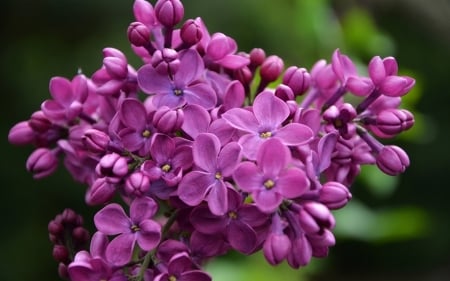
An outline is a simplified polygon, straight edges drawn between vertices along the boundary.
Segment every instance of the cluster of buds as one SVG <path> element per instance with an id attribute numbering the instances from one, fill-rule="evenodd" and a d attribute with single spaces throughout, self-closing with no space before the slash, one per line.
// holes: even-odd
<path id="1" fill-rule="evenodd" d="M 249 255 L 261 250 L 269 264 L 276 265 L 285 260 L 293 269 L 307 265 L 313 257 L 324 257 L 335 243 L 333 210 L 344 207 L 351 198 L 350 187 L 364 165 L 377 165 L 382 172 L 393 176 L 404 172 L 409 163 L 408 155 L 398 146 L 381 144 L 379 138 L 391 138 L 410 128 L 414 123 L 413 114 L 400 108 L 401 98 L 415 85 L 412 78 L 399 75 L 396 59 L 375 57 L 368 64 L 368 77 L 360 75 L 351 59 L 336 49 L 329 63 L 321 59 L 309 70 L 294 65 L 286 68 L 282 59 L 276 55 L 266 56 L 264 50 L 257 48 L 247 53 L 237 51 L 236 40 L 222 33 L 210 34 L 201 18 L 183 20 L 184 8 L 180 0 L 158 0 L 155 6 L 144 0 L 135 0 L 133 9 L 136 22 L 130 23 L 127 34 L 133 50 L 143 61 L 136 71 L 122 52 L 113 48 L 103 49 L 103 64 L 90 78 L 80 73 L 73 78 L 53 77 L 49 88 L 52 98 L 43 102 L 40 110 L 32 114 L 30 119 L 19 123 L 10 130 L 9 142 L 19 145 L 32 144 L 37 148 L 28 158 L 26 166 L 36 179 L 53 174 L 62 158 L 64 165 L 76 181 L 87 185 L 85 198 L 87 205 L 102 207 L 93 218 L 96 228 L 88 250 L 75 247 L 73 255 L 68 255 L 61 234 L 61 222 L 73 216 L 67 213 L 49 224 L 56 259 L 64 264 L 67 277 L 73 281 L 96 280 L 211 280 L 210 276 L 201 269 L 204 262 L 233 250 Z M 70 221 L 73 238 L 80 236 L 78 224 Z"/>

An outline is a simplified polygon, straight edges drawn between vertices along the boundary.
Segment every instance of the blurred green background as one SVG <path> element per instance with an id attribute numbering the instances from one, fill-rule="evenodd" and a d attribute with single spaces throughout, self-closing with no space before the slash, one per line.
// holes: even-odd
<path id="1" fill-rule="evenodd" d="M 404 106 L 415 111 L 417 124 L 412 130 L 394 141 L 404 147 L 409 153 L 412 164 L 405 174 L 398 178 L 383 177 L 373 169 L 365 169 L 365 175 L 353 187 L 354 200 L 345 208 L 337 212 L 337 243 L 327 259 L 313 261 L 311 265 L 298 271 L 292 270 L 284 264 L 275 268 L 266 265 L 261 256 L 247 258 L 231 255 L 210 264 L 208 269 L 218 281 L 231 280 L 360 280 L 410 280 L 450 281 L 450 191 L 447 177 L 450 173 L 449 127 L 450 35 L 450 2 L 446 0 L 271 0 L 190 0 L 185 2 L 186 18 L 201 16 L 211 32 L 222 32 L 235 38 L 240 50 L 248 51 L 255 47 L 265 48 L 267 54 L 276 54 L 285 59 L 286 65 L 298 65 L 308 68 L 321 57 L 329 60 L 334 49 L 339 48 L 363 67 L 374 55 L 395 56 L 400 66 L 400 73 L 417 78 L 417 86 L 405 101 Z M 0 281 L 29 280 L 57 280 L 56 265 L 51 256 L 51 246 L 47 236 L 47 222 L 68 206 L 84 214 L 88 223 L 95 209 L 86 209 L 83 200 L 85 187 L 73 183 L 68 173 L 61 169 L 52 177 L 35 182 L 25 170 L 25 162 L 32 148 L 15 147 L 7 143 L 8 130 L 16 123 L 29 117 L 48 96 L 48 81 L 54 75 L 73 77 L 80 66 L 88 76 L 101 66 L 102 59 L 101 50 L 105 47 L 115 47 L 124 51 L 135 66 L 139 67 L 139 62 L 131 52 L 125 33 L 128 25 L 133 19 L 131 0 L 24 0 L 20 1 L 2 0 L 0 12 L 2 42 L 0 52 L 1 70 L 1 88 L 4 100 L 0 104 L 2 191 L 0 210 L 2 225 L 0 236 Z"/>

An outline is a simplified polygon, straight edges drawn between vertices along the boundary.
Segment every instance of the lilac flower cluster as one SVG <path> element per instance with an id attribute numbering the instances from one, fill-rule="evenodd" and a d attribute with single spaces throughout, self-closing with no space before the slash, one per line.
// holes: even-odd
<path id="1" fill-rule="evenodd" d="M 38 179 L 53 174 L 61 158 L 75 181 L 88 185 L 85 200 L 88 205 L 102 207 L 93 218 L 96 230 L 90 242 L 90 249 L 71 248 L 56 237 L 62 233 L 61 219 L 49 225 L 58 258 L 62 263 L 60 273 L 74 281 L 99 280 L 211 280 L 210 276 L 201 270 L 203 262 L 233 250 L 249 255 L 261 250 L 269 263 L 275 265 L 285 260 L 295 269 L 307 265 L 313 257 L 324 257 L 335 243 L 333 232 L 335 221 L 331 211 L 345 206 L 351 198 L 350 187 L 364 164 L 374 164 L 387 175 L 399 175 L 409 164 L 409 157 L 399 146 L 382 144 L 377 138 L 391 138 L 410 128 L 414 122 L 413 114 L 400 108 L 401 98 L 415 85 L 412 78 L 399 75 L 396 59 L 375 57 L 368 64 L 368 77 L 359 74 L 350 58 L 336 49 L 330 63 L 320 59 L 310 71 L 293 65 L 285 69 L 283 60 L 277 56 L 267 56 L 263 50 L 256 48 L 247 53 L 237 52 L 236 40 L 222 33 L 210 34 L 200 18 L 183 21 L 184 9 L 180 0 L 158 0 L 154 6 L 145 0 L 134 0 L 135 22 L 130 24 L 127 34 L 133 50 L 144 62 L 137 70 L 130 65 L 122 52 L 113 48 L 103 49 L 103 64 L 90 78 L 80 73 L 73 78 L 55 77 L 51 79 L 49 89 L 51 95 L 29 119 L 15 125 L 9 132 L 9 142 L 18 145 L 33 144 L 36 148 L 26 162 L 27 169 Z M 72 236 L 87 239 L 87 231 L 79 229 L 75 214 L 65 214 L 72 223 Z M 67 252 L 74 251 L 72 258 Z"/>

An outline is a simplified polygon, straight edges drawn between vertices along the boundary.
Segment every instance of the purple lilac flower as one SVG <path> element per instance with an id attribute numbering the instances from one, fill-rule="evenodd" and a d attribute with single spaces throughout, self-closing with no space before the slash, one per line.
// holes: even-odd
<path id="1" fill-rule="evenodd" d="M 108 245 L 105 253 L 107 261 L 117 266 L 123 266 L 131 260 L 133 251 L 136 244 L 144 251 L 149 251 L 155 248 L 159 242 L 161 237 L 161 226 L 150 218 L 156 214 L 158 206 L 154 200 L 148 197 L 142 197 L 134 199 L 130 207 L 130 217 L 128 217 L 122 207 L 116 203 L 111 203 L 99 211 L 94 217 L 94 221 L 96 226 L 99 231 L 107 235 L 118 235 Z"/>
<path id="2" fill-rule="evenodd" d="M 168 263 L 166 269 L 161 273 L 155 277 L 154 281 L 170 281 L 174 280 L 181 281 L 209 281 L 212 279 L 209 275 L 195 267 L 192 261 L 186 252 L 181 252 L 173 256 Z"/>
<path id="3" fill-rule="evenodd" d="M 197 136 L 193 144 L 193 152 L 194 162 L 199 169 L 191 172 L 185 175 L 179 185 L 178 191 L 178 195 L 182 201 L 191 206 L 195 206 L 205 199 L 207 200 L 209 208 L 213 214 L 222 215 L 227 211 L 228 207 L 226 179 L 231 176 L 240 160 L 241 156 L 241 146 L 235 142 L 230 143 L 226 145 L 221 149 L 219 139 L 214 135 L 209 133 L 205 133 Z"/>
<path id="4" fill-rule="evenodd" d="M 208 83 L 199 81 L 204 73 L 204 66 L 203 61 L 199 54 L 194 50 L 187 50 L 180 54 L 180 67 L 174 75 L 172 80 L 168 75 L 161 75 L 150 65 L 145 65 L 138 70 L 138 82 L 140 87 L 145 93 L 153 95 L 153 102 L 156 107 L 167 106 L 170 108 L 180 107 L 186 104 L 197 104 L 207 109 L 213 108 L 216 104 L 216 95 L 214 91 Z"/>
<path id="5" fill-rule="evenodd" d="M 262 144 L 258 151 L 256 159 L 256 164 L 248 161 L 242 162 L 235 170 L 233 177 L 239 189 L 250 193 L 258 208 L 265 213 L 271 213 L 277 210 L 284 199 L 293 199 L 303 194 L 309 187 L 310 183 L 304 171 L 295 167 L 290 167 L 291 161 L 291 154 L 287 146 L 276 138 L 271 138 Z"/>
<path id="6" fill-rule="evenodd" d="M 249 159 L 254 160 L 257 152 L 261 144 L 272 138 L 278 139 L 284 144 L 294 146 L 306 144 L 313 139 L 313 132 L 308 126 L 297 123 L 290 123 L 283 126 L 283 122 L 289 117 L 289 109 L 285 102 L 284 102 L 269 91 L 264 91 L 256 97 L 251 111 L 241 108 L 234 108 L 227 111 L 222 116 L 231 126 L 244 132 L 244 134 L 240 137 L 239 142 L 242 146 L 244 155 Z"/>

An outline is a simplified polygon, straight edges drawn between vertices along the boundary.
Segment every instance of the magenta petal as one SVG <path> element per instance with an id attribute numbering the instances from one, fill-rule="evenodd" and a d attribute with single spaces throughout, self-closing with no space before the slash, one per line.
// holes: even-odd
<path id="1" fill-rule="evenodd" d="M 167 161 L 173 154 L 175 150 L 175 143 L 173 139 L 166 135 L 162 134 L 156 134 L 153 139 L 152 142 L 150 150 L 152 158 L 158 163 L 161 164 Z"/>
<path id="2" fill-rule="evenodd" d="M 346 86 L 347 90 L 357 96 L 366 96 L 370 94 L 373 90 L 374 86 L 371 80 L 367 78 L 361 77 L 349 77 Z"/>
<path id="3" fill-rule="evenodd" d="M 214 215 L 218 215 L 219 216 L 223 215 L 227 212 L 228 208 L 228 204 L 227 189 L 223 181 L 219 180 L 216 180 L 213 185 L 209 188 L 210 190 L 207 196 L 207 199 L 209 208 Z"/>
<path id="4" fill-rule="evenodd" d="M 282 141 L 285 145 L 289 145 L 294 146 L 306 144 L 312 140 L 314 136 L 313 132 L 310 127 L 299 123 L 290 123 L 276 131 L 274 136 Z"/>
<path id="5" fill-rule="evenodd" d="M 125 126 L 138 130 L 143 130 L 146 124 L 147 114 L 146 110 L 144 106 L 140 101 L 133 99 L 125 99 L 121 104 L 119 112 L 121 121 L 123 122 Z"/>
<path id="6" fill-rule="evenodd" d="M 57 121 L 64 120 L 66 115 L 66 109 L 56 101 L 54 100 L 45 100 L 41 105 L 41 109 L 47 117 L 53 120 Z"/>
<path id="7" fill-rule="evenodd" d="M 309 187 L 309 181 L 306 175 L 302 170 L 295 168 L 291 168 L 281 173 L 279 177 L 276 182 L 276 185 L 280 194 L 282 194 L 285 198 L 292 199 L 297 197 L 303 194 Z"/>
<path id="8" fill-rule="evenodd" d="M 202 169 L 208 172 L 212 173 L 216 173 L 217 169 L 217 157 L 219 153 L 220 147 L 220 142 L 218 138 L 214 135 L 209 133 L 203 133 L 198 135 L 194 142 L 193 147 L 193 156 L 195 164 Z"/>
<path id="9" fill-rule="evenodd" d="M 113 203 L 108 205 L 95 214 L 94 218 L 94 222 L 97 229 L 105 234 L 109 235 L 113 235 L 121 233 L 130 231 L 131 223 L 130 219 L 128 218 L 123 209 L 118 203 Z"/>
<path id="10" fill-rule="evenodd" d="M 184 121 L 182 126 L 182 130 L 188 134 L 191 138 L 195 139 L 198 134 L 202 133 L 207 132 L 209 126 L 211 121 L 211 117 L 204 107 L 200 107 L 202 106 L 191 104 L 193 105 L 186 105 L 183 110 L 185 116 Z"/>
<path id="11" fill-rule="evenodd" d="M 259 127 L 259 123 L 254 114 L 248 110 L 240 108 L 232 108 L 234 109 L 229 110 L 223 114 L 222 113 L 222 118 L 226 120 L 230 125 L 237 129 L 242 130 L 248 132 L 256 132 L 258 127 Z"/>
<path id="12" fill-rule="evenodd" d="M 271 138 L 262 144 L 259 149 L 257 156 L 257 160 L 258 166 L 262 168 L 263 174 L 268 177 L 273 179 L 287 166 L 291 159 L 291 155 L 288 147 L 282 143 L 276 138 Z"/>
<path id="13" fill-rule="evenodd" d="M 169 79 L 167 75 L 162 75 L 157 72 L 150 64 L 146 64 L 139 69 L 137 73 L 137 78 L 139 87 L 147 94 L 156 94 L 166 92 L 171 90 L 171 84 Z"/>
<path id="14" fill-rule="evenodd" d="M 187 204 L 191 206 L 195 206 L 199 204 L 205 197 L 208 189 L 215 180 L 214 176 L 209 173 L 206 173 L 198 171 L 192 171 L 184 176 L 178 187 L 178 192 L 179 198 Z"/>
<path id="15" fill-rule="evenodd" d="M 190 215 L 190 220 L 195 229 L 200 232 L 206 234 L 210 234 L 221 233 L 225 228 L 228 222 L 228 216 L 219 216 L 212 214 L 207 206 L 201 205 L 193 210 Z"/>
<path id="16" fill-rule="evenodd" d="M 382 83 L 380 86 L 380 92 L 385 95 L 388 96 L 393 97 L 397 97 L 405 95 L 414 85 L 415 84 L 415 80 L 409 77 L 392 76 L 388 76 Z"/>
<path id="17" fill-rule="evenodd" d="M 156 222 L 152 220 L 146 220 L 139 224 L 140 229 L 137 235 L 137 241 L 139 246 L 145 251 L 149 251 L 155 248 L 158 244 L 161 238 L 161 225 Z"/>
<path id="18" fill-rule="evenodd" d="M 225 109 L 228 110 L 232 108 L 235 108 L 240 107 L 243 105 L 245 98 L 245 90 L 242 84 L 242 83 L 237 80 L 234 80 L 227 86 L 223 100 L 223 104 Z"/>
<path id="19" fill-rule="evenodd" d="M 190 270 L 192 271 L 188 271 L 181 274 L 180 278 L 176 279 L 179 281 L 211 281 L 212 279 L 208 274 L 200 270 Z"/>
<path id="20" fill-rule="evenodd" d="M 236 142 L 231 142 L 224 146 L 219 154 L 218 159 L 217 158 L 218 163 L 217 165 L 220 172 L 221 172 L 222 176 L 227 177 L 231 175 L 234 171 L 236 167 L 239 163 L 241 159 L 241 146 Z"/>
<path id="21" fill-rule="evenodd" d="M 396 59 L 393 57 L 387 57 L 383 59 L 383 62 L 386 73 L 387 76 L 396 75 L 397 75 L 398 71 L 398 65 Z"/>
<path id="22" fill-rule="evenodd" d="M 260 190 L 262 191 L 252 193 L 253 197 L 253 198 L 257 206 L 262 212 L 267 213 L 271 213 L 275 211 L 281 203 L 284 197 L 280 194 L 271 190 Z"/>
<path id="23" fill-rule="evenodd" d="M 375 85 L 379 85 L 386 77 L 387 76 L 385 68 L 383 61 L 379 56 L 374 56 L 369 63 L 368 68 L 369 75 Z"/>
<path id="24" fill-rule="evenodd" d="M 256 118 L 259 122 L 263 129 L 273 129 L 279 126 L 289 115 L 289 109 L 287 105 L 284 101 L 277 97 L 272 93 L 268 91 L 264 91 L 256 96 L 253 106 L 253 111 Z"/>
<path id="25" fill-rule="evenodd" d="M 227 68 L 232 69 L 234 70 L 239 69 L 249 64 L 250 63 L 249 59 L 243 56 L 237 55 L 231 55 L 233 54 L 225 56 L 223 59 L 222 59 L 216 62 L 218 63 L 224 67 Z"/>
<path id="26" fill-rule="evenodd" d="M 152 198 L 148 197 L 140 197 L 142 198 L 137 198 L 131 203 L 130 210 L 130 217 L 134 224 L 138 224 L 140 222 L 153 216 L 154 216 L 157 211 L 158 208 L 156 203 Z"/>
<path id="27" fill-rule="evenodd" d="M 257 237 L 255 231 L 251 227 L 244 223 L 239 220 L 232 220 L 227 229 L 227 237 L 228 241 L 233 248 L 245 254 L 250 254 L 255 249 L 257 241 Z"/>
<path id="28" fill-rule="evenodd" d="M 174 81 L 176 81 L 184 86 L 197 79 L 203 74 L 204 70 L 204 65 L 203 61 L 198 52 L 192 49 L 189 49 L 184 52 L 180 54 L 180 66 L 178 70 L 174 76 Z"/>
<path id="29" fill-rule="evenodd" d="M 255 160 L 256 158 L 257 153 L 260 147 L 267 139 L 262 139 L 259 135 L 253 134 L 246 134 L 241 137 L 240 137 L 238 143 L 242 146 L 242 150 L 245 157 L 251 160 Z"/>
<path id="30" fill-rule="evenodd" d="M 135 242 L 135 233 L 125 233 L 127 234 L 122 234 L 114 238 L 108 245 L 106 252 L 106 259 L 111 263 L 116 266 L 122 266 L 128 263 L 131 259 Z"/>
<path id="31" fill-rule="evenodd" d="M 199 83 L 188 87 L 184 89 L 184 98 L 188 104 L 196 104 L 201 106 L 206 109 L 212 109 L 216 105 L 217 101 L 217 97 L 215 92 L 213 88 L 209 85 L 205 83 Z"/>
<path id="32" fill-rule="evenodd" d="M 173 109 L 184 105 L 186 102 L 183 95 L 179 96 L 173 94 L 172 90 L 168 90 L 168 91 L 161 92 L 158 94 L 154 95 L 152 101 L 155 107 L 158 108 L 165 106 L 171 109 Z"/>
<path id="33" fill-rule="evenodd" d="M 239 189 L 248 192 L 252 192 L 260 189 L 263 185 L 264 180 L 257 166 L 252 162 L 242 162 L 236 169 L 233 175 L 233 177 Z"/>
<path id="34" fill-rule="evenodd" d="M 142 133 L 137 132 L 135 129 L 131 128 L 125 128 L 120 131 L 119 132 L 119 136 L 124 148 L 130 151 L 135 151 L 139 149 L 143 146 L 144 142 L 144 138 L 142 137 Z"/>
<path id="35" fill-rule="evenodd" d="M 72 102 L 74 98 L 73 95 L 71 82 L 67 79 L 62 77 L 53 77 L 50 81 L 49 86 L 49 90 L 54 100 L 65 106 L 69 106 L 71 102 Z"/>

